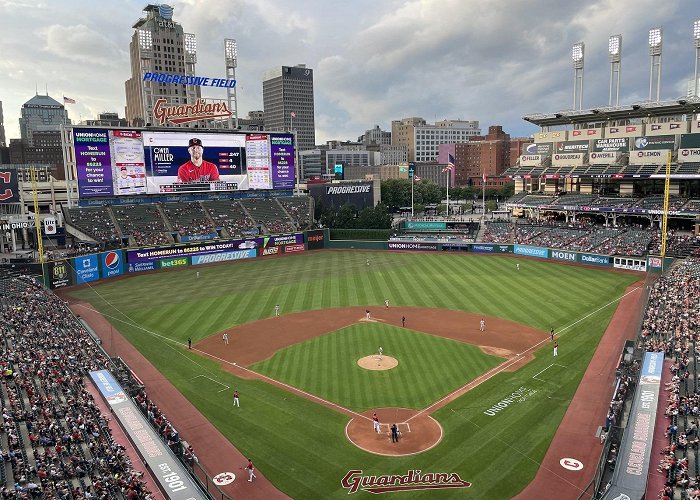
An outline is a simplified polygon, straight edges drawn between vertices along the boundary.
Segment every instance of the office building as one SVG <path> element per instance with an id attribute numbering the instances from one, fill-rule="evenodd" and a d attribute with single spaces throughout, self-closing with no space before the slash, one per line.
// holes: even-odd
<path id="1" fill-rule="evenodd" d="M 4 120 L 3 112 L 2 101 L 0 101 L 0 147 L 4 147 L 7 146 L 7 142 L 5 133 Z"/>
<path id="2" fill-rule="evenodd" d="M 358 138 L 358 142 L 362 142 L 365 147 L 369 147 L 375 145 L 379 146 L 384 145 L 391 145 L 391 131 L 382 131 L 377 124 L 373 129 L 366 130 L 364 134 Z"/>
<path id="3" fill-rule="evenodd" d="M 125 82 L 126 104 L 126 119 L 130 126 L 174 126 L 168 122 L 162 123 L 153 115 L 154 106 L 160 101 L 161 105 L 194 104 L 201 96 L 200 86 L 168 83 L 161 81 L 144 81 L 144 73 L 155 73 L 195 77 L 196 51 L 196 38 L 194 34 L 186 33 L 181 25 L 172 19 L 173 9 L 167 5 L 148 4 L 144 9 L 145 17 L 139 19 L 133 26 L 134 30 L 130 44 L 130 55 L 131 77 Z M 195 126 L 191 123 L 177 126 Z"/>
<path id="4" fill-rule="evenodd" d="M 315 148 L 315 131 L 313 77 L 313 70 L 302 64 L 294 66 L 284 66 L 268 71 L 263 77 L 263 101 L 265 130 L 274 131 L 296 131 L 299 151 Z"/>
<path id="5" fill-rule="evenodd" d="M 511 155 L 510 144 L 510 136 L 502 130 L 502 126 L 490 126 L 487 136 L 472 137 L 470 142 L 440 145 L 439 163 L 446 164 L 450 153 L 455 159 L 454 184 L 458 186 L 481 186 L 483 174 L 489 177 L 497 177 L 510 166 Z"/>
<path id="6" fill-rule="evenodd" d="M 46 95 L 39 95 L 37 94 L 23 105 L 21 111 L 21 116 L 19 121 L 21 140 L 24 145 L 28 147 L 34 147 L 34 133 L 45 131 L 60 131 L 61 126 L 70 124 L 66 110 L 63 104 Z"/>
<path id="7" fill-rule="evenodd" d="M 392 145 L 406 145 L 409 162 L 436 162 L 438 157 L 438 145 L 443 144 L 453 144 L 466 143 L 472 138 L 481 135 L 478 121 L 446 120 L 441 121 L 429 125 L 422 117 L 411 117 L 392 121 L 392 130 L 391 135 Z"/>
<path id="8" fill-rule="evenodd" d="M 81 122 L 81 125 L 93 126 L 112 127 L 127 127 L 128 125 L 126 118 L 120 118 L 117 113 L 109 112 L 104 112 L 99 114 L 97 119 L 88 119 Z"/>

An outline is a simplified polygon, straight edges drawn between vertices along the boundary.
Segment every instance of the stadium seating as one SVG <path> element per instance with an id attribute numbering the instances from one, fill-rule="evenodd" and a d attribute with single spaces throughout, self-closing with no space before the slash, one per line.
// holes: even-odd
<path id="1" fill-rule="evenodd" d="M 313 221 L 312 198 L 310 197 L 292 197 L 290 198 L 278 198 L 279 203 L 289 215 L 296 226 L 300 229 L 306 229 L 310 227 Z"/>
<path id="2" fill-rule="evenodd" d="M 295 228 L 290 217 L 276 200 L 251 198 L 241 200 L 241 204 L 252 218 L 258 223 L 262 225 L 267 233 L 276 234 L 293 231 L 297 228 Z"/>
<path id="3" fill-rule="evenodd" d="M 120 235 L 113 221 L 108 207 L 104 206 L 103 207 L 87 208 L 73 208 L 69 209 L 63 206 L 63 211 L 67 224 L 74 227 L 78 230 L 96 241 L 107 242 L 115 241 L 119 239 Z"/>
<path id="4" fill-rule="evenodd" d="M 172 228 L 182 236 L 217 235 L 214 224 L 199 202 L 194 201 L 192 202 L 163 204 L 161 207 Z"/>
<path id="5" fill-rule="evenodd" d="M 171 243 L 174 241 L 171 235 L 171 231 L 167 226 L 157 205 L 128 205 L 130 206 L 113 207 L 112 211 L 124 235 L 129 237 L 129 246 L 151 246 Z"/>
<path id="6" fill-rule="evenodd" d="M 247 213 L 243 208 L 238 201 L 233 200 L 203 201 L 203 205 L 208 212 L 216 227 L 221 227 L 230 238 L 237 238 L 248 235 L 255 235 L 259 234 L 260 230 L 256 223 Z"/>

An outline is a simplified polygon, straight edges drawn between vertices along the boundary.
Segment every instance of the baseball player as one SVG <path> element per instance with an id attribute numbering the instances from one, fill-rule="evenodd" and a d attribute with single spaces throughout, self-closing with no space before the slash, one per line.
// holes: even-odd
<path id="1" fill-rule="evenodd" d="M 405 327 L 405 320 L 406 320 L 405 316 L 406 315 L 402 316 L 402 327 Z"/>
<path id="2" fill-rule="evenodd" d="M 480 330 L 481 332 L 485 331 L 485 321 L 486 320 L 482 319 L 480 321 Z"/>
<path id="3" fill-rule="evenodd" d="M 275 316 L 280 316 L 280 305 L 278 304 L 276 304 L 274 309 L 275 311 Z"/>
<path id="4" fill-rule="evenodd" d="M 236 390 L 235 389 L 233 396 L 233 405 L 237 407 L 240 407 L 239 394 L 240 393 Z"/>
<path id="5" fill-rule="evenodd" d="M 516 263 L 516 270 L 519 271 L 520 267 L 519 263 Z"/>
<path id="6" fill-rule="evenodd" d="M 258 478 L 257 477 L 254 473 L 254 466 L 251 459 L 249 457 L 248 462 L 248 463 L 245 468 L 247 470 L 249 477 L 248 482 L 252 482 L 254 478 Z"/>
<path id="7" fill-rule="evenodd" d="M 229 343 L 228 333 L 224 333 L 222 338 L 225 345 L 228 345 Z"/>
<path id="8" fill-rule="evenodd" d="M 551 328 L 550 331 L 550 341 L 554 341 L 554 337 L 555 333 L 553 328 Z"/>
<path id="9" fill-rule="evenodd" d="M 370 312 L 370 311 L 368 308 L 366 311 L 366 319 L 369 320 L 371 319 Z"/>
<path id="10" fill-rule="evenodd" d="M 379 346 L 378 350 L 379 360 L 382 360 L 383 353 L 383 349 L 382 346 Z"/>
<path id="11" fill-rule="evenodd" d="M 369 266 L 370 266 L 370 261 L 368 258 L 366 261 L 366 265 Z"/>
<path id="12" fill-rule="evenodd" d="M 554 357 L 558 356 L 558 342 L 555 342 L 553 348 L 553 355 Z"/>
<path id="13" fill-rule="evenodd" d="M 197 182 L 216 181 L 220 180 L 219 172 L 216 165 L 203 159 L 203 153 L 204 149 L 200 138 L 193 138 L 189 140 L 188 151 L 191 159 L 179 167 L 177 176 L 180 183 Z"/>
<path id="14" fill-rule="evenodd" d="M 385 301 L 384 301 L 386 309 L 389 309 L 389 299 L 385 299 Z"/>
<path id="15" fill-rule="evenodd" d="M 374 413 L 372 418 L 373 422 L 373 428 L 377 433 L 381 433 L 380 423 L 378 417 L 376 413 Z"/>

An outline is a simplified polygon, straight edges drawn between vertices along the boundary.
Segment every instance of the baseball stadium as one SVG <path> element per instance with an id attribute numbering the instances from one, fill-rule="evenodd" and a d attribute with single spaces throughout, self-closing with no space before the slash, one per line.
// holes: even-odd
<path id="1" fill-rule="evenodd" d="M 30 228 L 4 224 L 7 232 L 36 231 L 38 261 L 3 263 L 0 276 L 0 330 L 3 340 L 1 399 L 4 432 L 0 434 L 2 498 L 324 499 L 392 494 L 392 498 L 559 499 L 700 498 L 700 448 L 697 345 L 700 315 L 700 102 L 699 98 L 525 116 L 540 129 L 503 174 L 515 193 L 487 211 L 486 194 L 479 215 L 454 214 L 448 206 L 433 212 L 395 213 L 384 233 L 369 227 L 346 232 L 320 224 L 320 208 L 354 207 L 358 211 L 382 208 L 385 189 L 376 179 L 300 184 L 294 132 L 144 127 L 71 126 L 61 130 L 69 195 L 56 220 L 41 216 L 34 175 L 22 180 L 17 171 L 0 172 L 9 191 L 34 192 L 35 221 Z M 421 184 L 410 169 L 406 193 Z M 456 166 L 451 161 L 436 166 L 448 173 Z"/>

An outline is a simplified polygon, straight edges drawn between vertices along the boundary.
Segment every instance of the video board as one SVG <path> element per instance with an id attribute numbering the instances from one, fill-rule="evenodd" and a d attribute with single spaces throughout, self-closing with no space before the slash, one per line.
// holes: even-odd
<path id="1" fill-rule="evenodd" d="M 79 194 L 81 198 L 224 191 L 271 189 L 293 189 L 295 182 L 295 160 L 293 135 L 288 133 L 201 133 L 197 131 L 165 131 L 108 129 L 74 127 L 73 139 Z"/>

